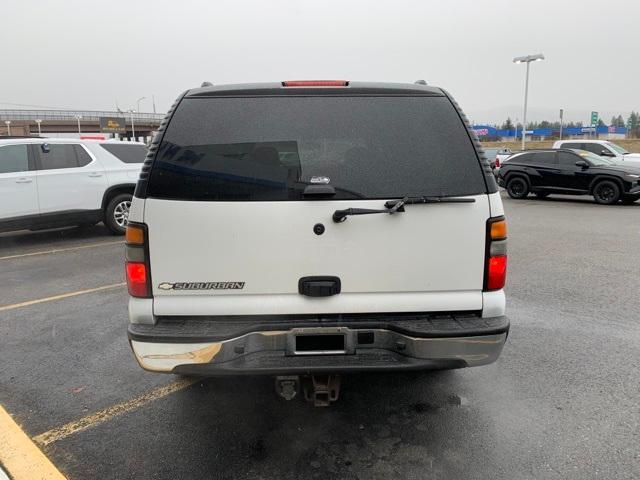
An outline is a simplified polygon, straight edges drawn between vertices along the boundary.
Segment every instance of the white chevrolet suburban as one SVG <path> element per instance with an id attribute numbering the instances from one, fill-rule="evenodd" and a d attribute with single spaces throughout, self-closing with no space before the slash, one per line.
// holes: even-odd
<path id="1" fill-rule="evenodd" d="M 502 203 L 492 172 L 464 115 L 446 91 L 425 85 L 320 81 L 297 81 L 277 83 L 201 87 L 183 93 L 169 112 L 151 146 L 135 191 L 126 234 L 126 274 L 130 296 L 128 338 L 137 361 L 144 370 L 196 375 L 274 374 L 278 393 L 291 399 L 302 382 L 306 398 L 323 405 L 337 398 L 340 372 L 461 368 L 489 364 L 497 359 L 507 338 L 509 323 L 505 316 L 506 228 Z"/>
<path id="2" fill-rule="evenodd" d="M 0 232 L 12 231 L 24 229 L 34 230 L 79 225 L 92 225 L 102 221 L 113 234 L 124 234 L 132 195 L 146 154 L 146 144 L 135 142 L 103 141 L 57 138 L 19 138 L 0 140 Z"/>

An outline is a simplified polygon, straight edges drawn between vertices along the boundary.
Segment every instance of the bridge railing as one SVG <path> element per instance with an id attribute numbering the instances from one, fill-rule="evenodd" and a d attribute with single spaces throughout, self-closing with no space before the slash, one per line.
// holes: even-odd
<path id="1" fill-rule="evenodd" d="M 48 121 L 76 121 L 76 116 L 82 116 L 81 121 L 93 121 L 98 122 L 100 117 L 124 117 L 129 122 L 132 114 L 128 112 L 98 111 L 72 110 L 33 110 L 11 109 L 0 109 L 0 121 L 33 121 L 37 120 Z M 133 113 L 134 122 L 149 122 L 158 123 L 164 118 L 165 114 L 149 113 Z"/>

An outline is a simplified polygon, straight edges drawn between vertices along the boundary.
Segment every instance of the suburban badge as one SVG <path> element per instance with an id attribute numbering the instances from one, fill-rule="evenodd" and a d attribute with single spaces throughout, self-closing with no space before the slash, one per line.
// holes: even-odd
<path id="1" fill-rule="evenodd" d="M 158 288 L 162 290 L 215 290 L 238 289 L 243 289 L 246 282 L 176 282 L 174 283 L 166 282 L 158 284 Z"/>

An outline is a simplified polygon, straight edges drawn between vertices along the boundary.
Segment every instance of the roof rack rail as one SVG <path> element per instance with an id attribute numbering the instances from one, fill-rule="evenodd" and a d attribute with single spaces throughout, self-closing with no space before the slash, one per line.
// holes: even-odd
<path id="1" fill-rule="evenodd" d="M 426 81 L 422 79 L 421 79 L 414 81 L 414 84 L 423 85 L 428 85 Z"/>
<path id="2" fill-rule="evenodd" d="M 213 85 L 214 84 L 208 81 L 204 81 L 203 83 L 202 81 L 201 87 L 212 87 Z"/>

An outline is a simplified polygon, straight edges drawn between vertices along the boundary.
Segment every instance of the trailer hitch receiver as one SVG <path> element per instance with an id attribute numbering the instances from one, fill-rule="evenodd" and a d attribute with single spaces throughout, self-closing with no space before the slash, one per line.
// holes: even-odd
<path id="1" fill-rule="evenodd" d="M 306 400 L 313 403 L 317 407 L 327 407 L 333 402 L 337 401 L 339 397 L 341 380 L 340 375 L 312 375 L 304 378 L 302 383 L 304 395 Z"/>

